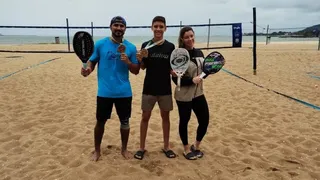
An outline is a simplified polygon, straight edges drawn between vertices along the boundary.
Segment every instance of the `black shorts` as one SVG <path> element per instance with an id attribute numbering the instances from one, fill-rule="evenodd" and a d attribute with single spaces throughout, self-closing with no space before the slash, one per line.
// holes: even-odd
<path id="1" fill-rule="evenodd" d="M 97 96 L 97 100 L 96 119 L 99 121 L 105 121 L 109 119 L 110 119 L 113 107 L 113 104 L 115 104 L 116 111 L 120 121 L 124 120 L 128 120 L 131 116 L 132 102 L 132 97 L 118 98 L 111 98 L 101 97 Z"/>

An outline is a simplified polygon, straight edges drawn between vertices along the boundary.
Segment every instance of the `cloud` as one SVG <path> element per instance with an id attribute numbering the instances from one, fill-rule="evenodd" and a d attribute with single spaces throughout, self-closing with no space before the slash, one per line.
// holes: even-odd
<path id="1" fill-rule="evenodd" d="M 318 0 L 269 0 L 265 1 L 257 0 L 250 0 L 252 6 L 255 6 L 260 9 L 267 10 L 272 10 L 281 9 L 285 10 L 290 9 L 305 12 L 320 12 L 320 1 Z"/>

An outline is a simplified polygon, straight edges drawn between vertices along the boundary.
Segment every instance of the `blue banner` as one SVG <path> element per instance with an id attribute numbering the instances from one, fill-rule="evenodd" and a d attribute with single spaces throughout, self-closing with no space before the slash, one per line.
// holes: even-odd
<path id="1" fill-rule="evenodd" d="M 232 27 L 233 41 L 233 45 L 231 46 L 236 47 L 242 47 L 242 24 L 240 23 L 236 23 L 238 24 L 233 24 Z"/>

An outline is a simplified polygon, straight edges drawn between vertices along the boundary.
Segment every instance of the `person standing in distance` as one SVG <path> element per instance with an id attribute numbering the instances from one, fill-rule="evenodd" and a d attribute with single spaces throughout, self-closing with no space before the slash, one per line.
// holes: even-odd
<path id="1" fill-rule="evenodd" d="M 106 37 L 96 42 L 94 47 L 94 51 L 87 64 L 87 69 L 81 69 L 81 74 L 86 78 L 95 69 L 95 65 L 98 63 L 97 79 L 98 79 L 97 101 L 96 114 L 96 124 L 94 130 L 94 139 L 95 151 L 94 149 L 92 160 L 97 161 L 101 155 L 101 145 L 105 124 L 108 119 L 110 119 L 113 107 L 113 103 L 120 121 L 120 129 L 122 145 L 121 152 L 124 158 L 129 159 L 129 154 L 127 150 L 127 145 L 130 131 L 129 120 L 131 116 L 132 96 L 132 91 L 129 79 L 129 71 L 136 75 L 139 73 L 140 66 L 136 58 L 136 52 L 137 54 L 136 46 L 123 38 L 126 28 L 126 22 L 124 18 L 120 16 L 116 16 L 110 21 L 111 37 Z"/>

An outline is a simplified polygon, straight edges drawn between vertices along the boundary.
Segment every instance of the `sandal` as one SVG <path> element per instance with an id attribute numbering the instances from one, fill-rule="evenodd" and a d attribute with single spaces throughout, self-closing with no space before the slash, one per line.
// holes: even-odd
<path id="1" fill-rule="evenodd" d="M 183 154 L 186 159 L 189 160 L 196 160 L 197 159 L 197 155 L 196 155 L 192 152 L 190 152 L 186 154 L 185 155 L 185 151 Z"/>
<path id="2" fill-rule="evenodd" d="M 171 150 L 167 150 L 166 152 L 163 148 L 162 150 L 164 154 L 165 152 L 165 155 L 169 158 L 175 158 L 176 156 L 176 154 Z"/>
<path id="3" fill-rule="evenodd" d="M 141 160 L 144 158 L 144 153 L 145 155 L 146 150 L 140 150 L 136 152 L 134 156 L 134 158 Z"/>
<path id="4" fill-rule="evenodd" d="M 204 155 L 204 153 L 199 150 L 196 150 L 195 146 L 193 145 L 191 145 L 190 149 L 198 158 L 202 158 Z"/>

